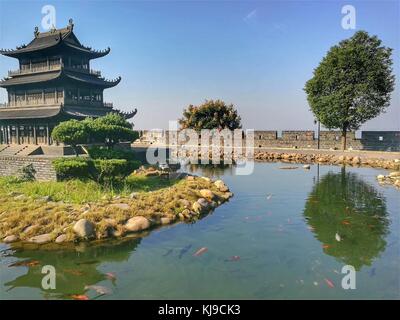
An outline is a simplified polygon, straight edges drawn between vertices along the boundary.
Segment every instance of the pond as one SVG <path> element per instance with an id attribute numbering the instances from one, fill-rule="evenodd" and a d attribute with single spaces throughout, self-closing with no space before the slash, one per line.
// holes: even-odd
<path id="1" fill-rule="evenodd" d="M 72 295 L 86 295 L 91 299 L 319 299 L 363 299 L 378 298 L 395 299 L 400 297 L 400 244 L 399 240 L 400 212 L 399 191 L 392 187 L 382 187 L 376 181 L 376 175 L 386 172 L 379 169 L 313 165 L 310 170 L 301 169 L 283 170 L 279 168 L 288 164 L 276 163 L 256 163 L 254 174 L 246 176 L 235 176 L 233 167 L 186 167 L 188 171 L 224 180 L 234 194 L 231 200 L 218 208 L 211 214 L 192 224 L 177 224 L 154 230 L 143 238 L 131 238 L 95 245 L 80 244 L 73 250 L 52 251 L 15 249 L 0 243 L 0 299 L 70 299 Z M 53 265 L 56 270 L 56 290 L 44 290 L 41 286 L 42 277 L 41 270 L 43 265 Z M 341 283 L 344 276 L 341 272 L 344 265 L 352 265 L 356 271 L 356 289 L 343 290 Z M 206 248 L 199 255 L 193 254 L 201 248 Z"/>

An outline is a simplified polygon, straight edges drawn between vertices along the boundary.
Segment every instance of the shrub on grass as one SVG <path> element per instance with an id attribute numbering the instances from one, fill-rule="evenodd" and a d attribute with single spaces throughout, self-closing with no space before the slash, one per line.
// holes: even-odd
<path id="1" fill-rule="evenodd" d="M 90 160 L 81 158 L 63 158 L 52 161 L 58 178 L 62 180 L 76 178 L 81 179 L 85 179 L 90 178 L 93 172 L 92 168 L 94 163 Z"/>
<path id="2" fill-rule="evenodd" d="M 116 181 L 116 180 L 120 180 L 128 176 L 132 171 L 136 169 L 140 166 L 140 162 L 136 161 L 129 161 L 125 159 L 99 159 L 94 161 L 94 166 L 96 171 L 97 181 L 101 183 L 112 183 Z"/>
<path id="3" fill-rule="evenodd" d="M 22 181 L 34 181 L 35 179 L 36 170 L 31 163 L 28 165 L 24 166 L 20 169 L 18 178 Z"/>

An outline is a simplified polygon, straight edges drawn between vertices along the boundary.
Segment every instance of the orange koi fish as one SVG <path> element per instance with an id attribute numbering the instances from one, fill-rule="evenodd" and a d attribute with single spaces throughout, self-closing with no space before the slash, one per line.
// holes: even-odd
<path id="1" fill-rule="evenodd" d="M 84 295 L 71 295 L 71 298 L 75 300 L 89 300 L 88 296 Z"/>
<path id="2" fill-rule="evenodd" d="M 326 283 L 330 288 L 334 288 L 335 287 L 332 281 L 326 278 L 324 279 Z"/>
<path id="3" fill-rule="evenodd" d="M 344 219 L 341 223 L 344 225 L 350 225 L 351 223 L 349 221 L 345 220 Z"/>
<path id="4" fill-rule="evenodd" d="M 208 248 L 204 247 L 201 248 L 194 253 L 193 256 L 199 256 L 203 254 L 208 251 Z"/>
<path id="5" fill-rule="evenodd" d="M 323 247 L 323 249 L 327 249 L 331 247 L 329 246 L 331 245 L 325 244 L 321 247 Z"/>
<path id="6" fill-rule="evenodd" d="M 10 265 L 9 266 L 9 267 L 13 267 L 22 266 L 31 267 L 39 265 L 41 263 L 37 260 L 26 260 L 22 261 L 19 261 L 14 263 Z"/>

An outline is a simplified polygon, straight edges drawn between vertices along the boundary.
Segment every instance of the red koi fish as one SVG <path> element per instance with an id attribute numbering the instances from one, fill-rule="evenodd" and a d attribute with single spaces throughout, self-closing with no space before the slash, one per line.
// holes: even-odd
<path id="1" fill-rule="evenodd" d="M 84 295 L 71 295 L 71 298 L 75 300 L 89 300 L 88 296 Z"/>
<path id="2" fill-rule="evenodd" d="M 334 288 L 335 287 L 333 283 L 333 282 L 326 278 L 324 279 L 326 283 L 330 288 Z"/>
<path id="3" fill-rule="evenodd" d="M 204 247 L 201 248 L 194 253 L 193 256 L 199 256 L 203 254 L 208 251 L 208 248 Z"/>
<path id="4" fill-rule="evenodd" d="M 115 274 L 111 272 L 108 272 L 104 275 L 106 275 L 107 279 L 112 280 L 116 280 L 116 276 Z"/>

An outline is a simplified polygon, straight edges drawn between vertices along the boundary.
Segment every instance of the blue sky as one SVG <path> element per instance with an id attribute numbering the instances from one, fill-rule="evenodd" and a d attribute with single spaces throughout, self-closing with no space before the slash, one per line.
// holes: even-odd
<path id="1" fill-rule="evenodd" d="M 154 1 L 18 1 L 0 0 L 0 48 L 13 48 L 32 39 L 34 26 L 41 26 L 42 15 L 41 10 L 45 4 L 55 5 L 57 28 L 66 26 L 71 16 L 75 21 L 75 33 L 83 44 L 98 49 L 111 48 L 111 53 L 106 57 L 92 61 L 92 68 L 101 70 L 107 78 L 123 77 L 121 83 L 116 87 L 105 91 L 105 99 L 124 110 L 138 107 L 138 113 L 134 120 L 136 128 L 167 128 L 168 121 L 179 118 L 184 107 L 190 104 L 198 104 L 207 99 L 222 99 L 238 108 L 245 128 L 264 129 L 314 129 L 313 118 L 308 106 L 303 88 L 315 68 L 332 45 L 362 29 L 381 38 L 384 44 L 394 49 L 395 74 L 397 78 L 396 89 L 392 96 L 392 103 L 387 113 L 367 123 L 361 128 L 371 130 L 400 130 L 399 65 L 400 35 L 400 10 L 398 1 Z M 348 3 L 356 8 L 356 30 L 344 30 L 341 26 L 341 7 Z M 17 60 L 0 56 L 0 75 L 5 76 L 8 70 L 17 68 Z M 5 101 L 5 90 L 0 89 L 0 101 Z"/>

